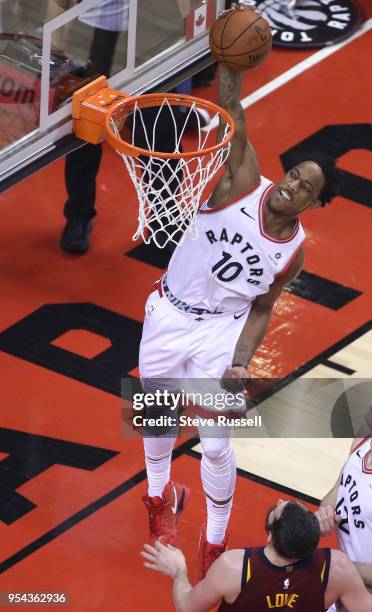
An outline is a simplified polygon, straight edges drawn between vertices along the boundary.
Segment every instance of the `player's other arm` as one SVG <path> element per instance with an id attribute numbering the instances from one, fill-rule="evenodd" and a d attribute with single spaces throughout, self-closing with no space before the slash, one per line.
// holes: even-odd
<path id="1" fill-rule="evenodd" d="M 315 513 L 318 519 L 320 526 L 321 535 L 324 536 L 328 535 L 333 532 L 333 531 L 341 519 L 335 512 L 337 501 L 338 490 L 343 468 L 342 469 L 334 485 L 324 497 L 321 502 L 319 509 Z M 349 455 L 354 451 L 355 447 L 362 441 L 357 437 L 352 443 Z"/>
<path id="2" fill-rule="evenodd" d="M 157 541 L 154 548 L 146 543 L 141 553 L 147 560 L 145 566 L 170 576 L 173 580 L 172 593 L 174 606 L 178 612 L 207 612 L 219 603 L 224 596 L 231 588 L 238 593 L 240 589 L 240 572 L 233 571 L 233 565 L 230 559 L 239 551 L 230 551 L 223 554 L 212 564 L 205 578 L 194 587 L 189 583 L 186 561 L 182 551 L 171 546 L 164 546 Z"/>
<path id="3" fill-rule="evenodd" d="M 223 377 L 222 386 L 229 391 L 234 392 L 241 390 L 243 388 L 245 379 L 249 378 L 247 369 L 252 358 L 256 350 L 262 341 L 269 325 L 273 307 L 281 292 L 285 285 L 294 280 L 298 275 L 302 269 L 304 256 L 302 248 L 298 253 L 286 272 L 274 281 L 268 293 L 257 297 L 253 304 L 250 312 L 237 343 L 235 349 L 232 364 L 233 367 L 226 368 Z"/>
<path id="4" fill-rule="evenodd" d="M 340 476 L 330 491 L 326 494 L 322 500 L 318 510 L 314 513 L 317 518 L 320 526 L 320 532 L 322 536 L 325 536 L 331 534 L 341 519 L 335 512 Z"/>
<path id="5" fill-rule="evenodd" d="M 366 563 L 354 562 L 354 565 L 362 579 L 364 584 L 372 594 L 372 563 Z"/>
<path id="6" fill-rule="evenodd" d="M 243 73 L 238 71 L 232 71 L 220 63 L 219 68 L 218 95 L 218 102 L 233 118 L 235 125 L 235 132 L 232 139 L 230 152 L 225 167 L 224 173 L 208 202 L 208 206 L 212 208 L 219 206 L 230 200 L 246 193 L 259 183 L 260 175 L 257 157 L 252 145 L 247 138 L 247 134 L 244 110 L 240 102 L 240 93 Z M 220 118 L 217 137 L 219 143 L 222 139 L 226 124 L 223 118 Z"/>
<path id="7" fill-rule="evenodd" d="M 326 595 L 326 602 L 327 606 L 331 605 L 334 601 L 341 601 L 344 607 L 350 612 L 372 612 L 372 597 L 365 588 L 361 577 L 351 561 L 345 554 L 339 551 L 331 550 L 331 570 Z"/>
<path id="8" fill-rule="evenodd" d="M 238 593 L 240 589 L 241 572 L 234 571 L 230 562 L 229 556 L 233 555 L 238 551 L 230 551 L 223 554 L 213 563 L 204 579 L 192 588 L 189 583 L 186 591 L 186 584 L 181 585 L 175 581 L 173 583 L 173 599 L 177 612 L 207 612 L 219 604 L 225 595 L 232 589 Z"/>

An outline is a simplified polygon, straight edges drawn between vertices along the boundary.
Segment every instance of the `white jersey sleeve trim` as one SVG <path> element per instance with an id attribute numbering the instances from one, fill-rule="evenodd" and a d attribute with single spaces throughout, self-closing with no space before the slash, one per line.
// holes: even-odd
<path id="1" fill-rule="evenodd" d="M 260 187 L 261 183 L 261 177 L 259 181 L 259 182 L 254 185 L 250 190 L 238 196 L 232 200 L 230 200 L 223 204 L 219 206 L 211 208 L 201 208 L 199 211 L 200 214 L 208 214 L 215 213 L 224 209 L 234 204 L 240 200 L 253 193 L 256 189 Z"/>

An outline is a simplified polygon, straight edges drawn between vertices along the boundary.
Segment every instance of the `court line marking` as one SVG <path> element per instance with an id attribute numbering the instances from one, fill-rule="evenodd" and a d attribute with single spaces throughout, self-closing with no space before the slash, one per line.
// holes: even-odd
<path id="1" fill-rule="evenodd" d="M 4 573 L 21 561 L 25 559 L 74 527 L 99 510 L 103 508 L 123 495 L 146 479 L 146 471 L 145 468 L 116 487 L 63 521 L 53 528 L 22 548 L 11 556 L 0 562 L 0 574 Z M 320 500 L 270 480 L 249 472 L 241 468 L 237 468 L 238 475 L 270 489 L 278 490 L 280 492 L 312 504 L 318 507 Z M 172 462 L 176 459 L 183 456 L 188 456 L 201 460 L 201 454 L 191 448 L 201 442 L 198 437 L 193 437 L 177 447 L 173 452 Z"/>
<path id="2" fill-rule="evenodd" d="M 20 549 L 9 557 L 0 562 L 0 574 L 10 569 L 15 565 L 68 531 L 102 508 L 114 501 L 147 478 L 146 468 L 129 477 L 128 479 L 78 511 L 51 529 Z M 193 437 L 175 448 L 173 452 L 172 461 L 184 455 L 188 449 L 198 443 L 198 438 Z"/>
<path id="3" fill-rule="evenodd" d="M 325 359 L 323 363 L 323 365 L 327 366 L 327 367 L 335 370 L 342 373 L 346 376 L 350 376 L 356 373 L 356 370 L 354 370 L 339 363 L 329 359 Z"/>
<path id="4" fill-rule="evenodd" d="M 348 346 L 353 342 L 363 336 L 372 329 L 372 320 L 369 320 L 348 334 L 302 365 L 298 367 L 292 372 L 282 379 L 278 379 L 275 383 L 252 400 L 251 401 L 251 408 L 255 408 L 255 407 L 275 394 L 317 366 L 322 364 L 327 365 L 327 360 L 335 354 Z"/>
<path id="5" fill-rule="evenodd" d="M 369 18 L 351 37 L 335 45 L 328 46 L 321 49 L 297 64 L 283 73 L 251 94 L 242 99 L 241 103 L 244 109 L 246 109 L 265 97 L 303 72 L 314 66 L 325 59 L 338 51 L 364 34 L 372 28 L 372 18 Z M 218 119 L 214 118 L 209 125 L 202 129 L 205 131 L 216 128 L 218 124 Z"/>
<path id="6" fill-rule="evenodd" d="M 250 480 L 262 486 L 279 491 L 279 492 L 312 504 L 316 506 L 320 506 L 320 499 L 311 496 L 305 493 L 264 477 L 247 471 L 237 466 L 237 474 L 245 479 Z M 200 452 L 191 448 L 183 452 L 188 456 L 196 458 L 200 461 L 202 456 Z"/>

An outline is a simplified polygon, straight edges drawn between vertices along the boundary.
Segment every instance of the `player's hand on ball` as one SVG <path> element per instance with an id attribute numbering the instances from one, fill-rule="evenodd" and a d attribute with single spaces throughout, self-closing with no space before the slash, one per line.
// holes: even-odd
<path id="1" fill-rule="evenodd" d="M 229 9 L 223 9 L 218 15 L 218 17 L 220 17 L 226 13 L 227 13 L 233 10 L 239 10 L 243 11 L 246 10 L 250 10 L 254 12 L 259 15 L 260 14 L 257 8 L 253 6 L 245 5 L 241 5 L 237 3 L 232 3 Z"/>
<path id="2" fill-rule="evenodd" d="M 250 381 L 251 377 L 247 369 L 241 366 L 236 366 L 232 367 L 227 367 L 224 372 L 224 373 L 220 382 L 222 388 L 230 392 L 235 393 L 244 390 L 247 385 Z"/>
<path id="3" fill-rule="evenodd" d="M 335 508 L 331 505 L 327 505 L 323 506 L 320 506 L 318 510 L 314 513 L 317 518 L 320 526 L 320 532 L 322 536 L 328 535 L 332 533 L 335 528 L 339 523 L 341 521 L 341 517 L 335 513 Z"/>
<path id="4" fill-rule="evenodd" d="M 170 545 L 165 546 L 158 541 L 156 541 L 154 546 L 145 543 L 140 554 L 149 561 L 144 563 L 145 567 L 152 569 L 169 576 L 173 577 L 180 572 L 187 572 L 186 560 L 181 550 Z"/>
<path id="5" fill-rule="evenodd" d="M 272 35 L 270 25 L 260 14 L 255 7 L 245 5 L 241 6 L 232 5 L 230 9 L 221 13 L 218 18 L 211 26 L 209 37 L 209 45 L 214 59 L 231 71 L 241 71 L 253 68 L 262 64 L 271 51 L 272 43 Z"/>

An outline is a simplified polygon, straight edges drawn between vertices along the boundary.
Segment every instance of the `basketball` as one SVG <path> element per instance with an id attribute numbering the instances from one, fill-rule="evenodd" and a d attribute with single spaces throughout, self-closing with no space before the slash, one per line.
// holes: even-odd
<path id="1" fill-rule="evenodd" d="M 272 43 L 271 29 L 267 21 L 260 16 L 257 12 L 248 7 L 234 9 L 224 12 L 214 23 L 211 28 L 209 40 L 209 44 L 213 55 L 217 62 L 225 64 L 230 70 L 245 70 L 261 65 L 271 51 Z"/>

